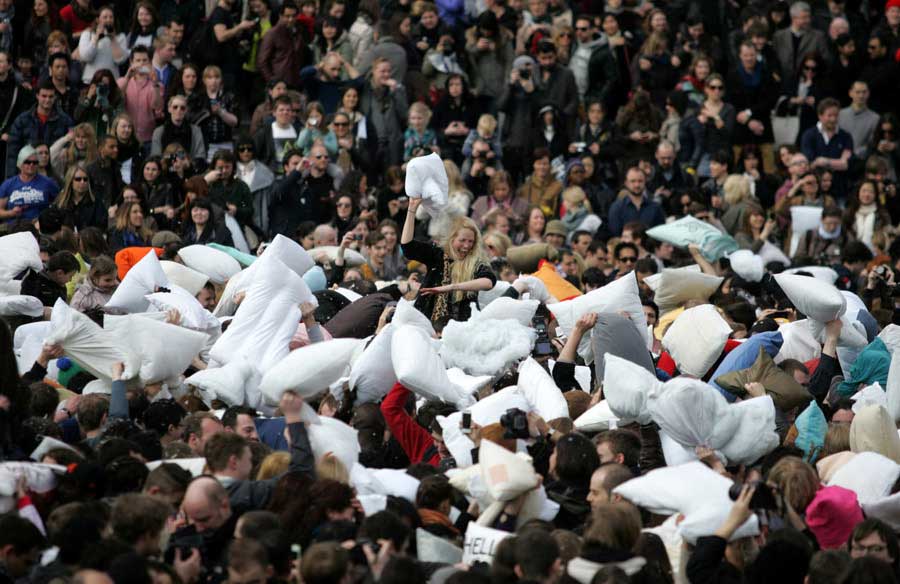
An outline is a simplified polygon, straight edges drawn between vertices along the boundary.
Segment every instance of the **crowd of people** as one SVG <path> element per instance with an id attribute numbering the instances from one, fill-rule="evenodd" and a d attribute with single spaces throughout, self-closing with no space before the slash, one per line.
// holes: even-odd
<path id="1" fill-rule="evenodd" d="M 899 369 L 890 376 L 894 325 L 900 325 L 900 200 L 896 184 L 900 161 L 900 0 L 746 1 L 383 0 L 0 0 L 0 438 L 0 582 L 97 584 L 579 583 L 900 582 L 900 453 Z M 639 381 L 603 377 L 607 354 L 626 359 L 660 381 L 695 383 L 733 408 L 746 403 L 765 410 L 756 445 L 729 449 L 731 435 L 687 440 L 657 408 L 631 420 L 616 393 Z M 424 355 L 446 360 L 451 336 L 485 343 L 480 322 L 529 345 L 454 401 L 422 385 L 400 382 L 396 338 L 406 326 L 426 332 Z M 232 325 L 285 358 L 344 339 L 365 339 L 335 378 L 260 398 L 269 362 L 247 345 L 240 366 L 220 358 Z M 124 359 L 134 339 L 101 344 L 116 317 L 144 313 L 158 325 L 204 333 L 203 350 L 165 358 L 184 365 L 173 379 L 139 376 Z M 693 506 L 648 504 L 637 483 L 702 464 L 704 486 L 671 482 L 658 493 L 733 489 L 727 506 L 711 506 L 701 529 Z M 465 482 L 494 445 L 518 455 L 536 481 L 506 499 Z M 261 275 L 276 253 L 302 259 L 282 264 L 286 293 L 261 301 Z M 355 457 L 317 437 L 325 418 L 354 433 Z M 198 373 L 243 370 L 238 397 L 200 382 Z M 436 197 L 413 184 L 415 166 L 439 154 Z M 842 309 L 826 317 L 796 289 L 838 294 Z M 475 357 L 464 378 L 518 349 L 512 340 Z M 379 377 L 360 380 L 357 363 L 386 346 Z M 226 276 L 198 260 L 197 247 L 228 259 Z M 879 469 L 843 479 L 839 468 L 875 458 Z M 483 471 L 484 483 L 516 483 L 499 465 Z M 114 299 L 128 284 L 144 310 Z M 563 405 L 563 415 L 544 419 L 543 398 Z M 788 270 L 808 279 L 791 289 L 776 277 Z M 499 391 L 515 406 L 485 415 Z M 172 298 L 186 291 L 178 310 L 142 300 Z M 253 331 L 253 309 L 276 321 Z M 169 278 L 147 283 L 146 261 Z M 680 423 L 701 424 L 700 402 Z M 529 317 L 511 329 L 508 307 Z M 521 389 L 543 376 L 540 397 Z M 729 385 L 727 376 L 745 371 L 752 376 Z M 532 358 L 542 371 L 520 376 Z M 72 340 L 93 333 L 88 350 Z"/>

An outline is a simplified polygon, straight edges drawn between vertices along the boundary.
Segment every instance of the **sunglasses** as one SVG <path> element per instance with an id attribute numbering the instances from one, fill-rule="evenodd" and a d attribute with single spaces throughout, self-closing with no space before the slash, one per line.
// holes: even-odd
<path id="1" fill-rule="evenodd" d="M 866 48 L 871 51 L 879 50 L 880 48 L 880 46 L 876 45 L 870 45 Z"/>
<path id="2" fill-rule="evenodd" d="M 72 179 L 75 182 L 87 182 L 88 180 L 88 178 L 84 176 L 77 176 Z"/>
<path id="3" fill-rule="evenodd" d="M 720 91 L 724 89 L 724 85 L 707 85 L 708 89 L 716 91 Z"/>
<path id="4" fill-rule="evenodd" d="M 815 71 L 817 70 L 817 66 L 810 66 L 806 65 L 802 68 L 805 70 L 810 71 Z"/>
<path id="5" fill-rule="evenodd" d="M 174 110 L 185 110 L 188 108 L 186 107 L 187 106 L 174 104 L 169 107 Z"/>
<path id="6" fill-rule="evenodd" d="M 336 206 L 338 208 L 349 208 L 353 206 L 349 203 L 337 203 Z"/>
<path id="7" fill-rule="evenodd" d="M 322 159 L 327 158 L 327 155 L 317 155 L 312 157 L 318 160 L 318 159 Z"/>
<path id="8" fill-rule="evenodd" d="M 253 152 L 253 147 L 249 146 L 242 146 L 238 147 L 238 152 Z"/>
<path id="9" fill-rule="evenodd" d="M 349 123 L 347 122 L 333 122 L 333 125 L 337 127 L 345 127 L 349 126 Z"/>
<path id="10" fill-rule="evenodd" d="M 28 165 L 37 165 L 38 163 L 39 162 L 35 159 L 25 159 L 27 160 L 23 161 L 23 164 Z"/>
<path id="11" fill-rule="evenodd" d="M 586 32 L 590 30 L 588 27 L 576 27 L 575 30 L 579 32 Z"/>
<path id="12" fill-rule="evenodd" d="M 626 257 L 621 257 L 617 260 L 623 263 L 635 263 L 637 260 L 636 256 L 624 256 Z"/>

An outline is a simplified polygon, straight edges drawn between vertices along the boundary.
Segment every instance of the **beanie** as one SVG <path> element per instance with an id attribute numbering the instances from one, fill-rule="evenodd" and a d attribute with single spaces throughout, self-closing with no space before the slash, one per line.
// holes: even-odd
<path id="1" fill-rule="evenodd" d="M 19 152 L 17 158 L 17 167 L 20 168 L 25 160 L 30 156 L 35 154 L 36 152 L 35 148 L 29 145 L 25 145 Z"/>
<path id="2" fill-rule="evenodd" d="M 886 12 L 891 8 L 895 7 L 900 8 L 900 0 L 887 0 L 885 7 L 885 12 Z"/>
<path id="3" fill-rule="evenodd" d="M 807 525 L 812 532 L 823 549 L 838 549 L 845 545 L 855 526 L 863 521 L 864 517 L 855 492 L 839 486 L 829 486 L 819 490 L 806 510 Z"/>

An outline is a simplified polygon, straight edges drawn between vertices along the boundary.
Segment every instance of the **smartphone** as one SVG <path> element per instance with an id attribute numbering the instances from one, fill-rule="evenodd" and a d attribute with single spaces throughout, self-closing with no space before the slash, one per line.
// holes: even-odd
<path id="1" fill-rule="evenodd" d="M 363 238 L 364 237 L 360 234 L 354 234 L 354 240 L 359 241 L 361 241 Z"/>
<path id="2" fill-rule="evenodd" d="M 465 410 L 462 414 L 462 428 L 461 430 L 463 434 L 471 434 L 471 412 Z"/>

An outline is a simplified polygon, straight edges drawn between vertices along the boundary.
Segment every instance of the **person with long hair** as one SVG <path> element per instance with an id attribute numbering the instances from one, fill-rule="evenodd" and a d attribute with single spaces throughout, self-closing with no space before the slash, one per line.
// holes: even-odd
<path id="1" fill-rule="evenodd" d="M 58 20 L 58 11 L 55 7 L 52 11 L 48 0 L 35 0 L 32 8 L 30 17 L 25 21 L 22 42 L 22 53 L 30 55 L 35 65 L 45 63 L 48 56 L 47 47 L 47 40 L 52 32 L 59 29 Z"/>
<path id="2" fill-rule="evenodd" d="M 692 106 L 699 107 L 705 101 L 705 84 L 708 78 L 713 72 L 712 60 L 704 54 L 700 53 L 695 55 L 686 74 L 682 76 L 675 89 L 685 93 Z"/>
<path id="3" fill-rule="evenodd" d="M 654 105 L 648 92 L 642 89 L 637 89 L 626 105 L 619 110 L 616 121 L 616 125 L 624 139 L 624 154 L 627 160 L 634 159 L 640 159 L 651 160 L 659 137 L 659 132 L 664 118 L 662 112 Z"/>
<path id="4" fill-rule="evenodd" d="M 457 165 L 451 160 L 444 159 L 443 163 L 448 177 L 448 205 L 440 216 L 431 218 L 428 223 L 428 236 L 434 240 L 443 240 L 447 235 L 454 220 L 459 217 L 468 216 L 470 207 L 474 197 L 465 182 Z"/>
<path id="5" fill-rule="evenodd" d="M 209 161 L 218 150 L 233 150 L 233 129 L 237 127 L 239 122 L 237 101 L 232 93 L 224 89 L 222 71 L 218 66 L 210 65 L 204 69 L 202 78 L 203 86 L 201 103 L 204 111 L 196 123 L 202 131 L 208 159 Z"/>
<path id="6" fill-rule="evenodd" d="M 136 183 L 144 193 L 149 211 L 156 222 L 159 229 L 164 230 L 177 231 L 178 223 L 175 210 L 181 205 L 177 192 L 169 181 L 165 180 L 162 164 L 160 157 L 152 156 L 143 162 L 139 175 L 136 175 Z"/>
<path id="7" fill-rule="evenodd" d="M 54 203 L 56 207 L 63 211 L 65 216 L 64 224 L 79 231 L 87 227 L 104 227 L 107 220 L 107 213 L 102 201 L 97 198 L 92 191 L 89 176 L 86 165 L 82 160 L 71 165 L 66 173 L 64 187 Z"/>
<path id="8" fill-rule="evenodd" d="M 773 237 L 777 224 L 774 219 L 767 219 L 765 214 L 762 208 L 755 204 L 750 204 L 746 208 L 742 218 L 742 222 L 734 236 L 736 241 L 741 248 L 750 250 L 757 254 L 767 241 L 779 246 Z"/>
<path id="9" fill-rule="evenodd" d="M 91 83 L 96 72 L 104 69 L 112 72 L 113 76 L 117 81 L 119 68 L 128 59 L 128 52 L 125 35 L 116 31 L 114 10 L 112 6 L 104 6 L 100 10 L 96 20 L 91 27 L 81 35 L 76 52 L 78 60 L 84 64 L 81 80 L 84 84 Z"/>
<path id="10" fill-rule="evenodd" d="M 809 53 L 803 56 L 799 70 L 795 79 L 785 79 L 781 95 L 775 109 L 776 114 L 780 116 L 790 115 L 799 117 L 799 129 L 797 137 L 798 141 L 806 130 L 816 126 L 818 119 L 816 111 L 819 101 L 831 95 L 832 91 L 825 64 L 817 53 Z"/>
<path id="11" fill-rule="evenodd" d="M 860 183 L 855 192 L 848 202 L 843 219 L 843 229 L 873 250 L 873 237 L 880 232 L 888 232 L 892 227 L 890 215 L 884 208 L 878 198 L 878 187 L 875 181 L 865 180 Z"/>
<path id="12" fill-rule="evenodd" d="M 107 69 L 98 69 L 90 80 L 88 86 L 82 92 L 81 97 L 75 109 L 75 121 L 79 123 L 87 123 L 93 126 L 96 135 L 99 139 L 111 132 L 113 122 L 123 108 L 122 96 L 115 79 L 113 72 Z"/>
<path id="13" fill-rule="evenodd" d="M 189 122 L 196 123 L 203 110 L 203 92 L 200 83 L 200 69 L 195 65 L 191 63 L 184 63 L 177 73 L 171 77 L 166 93 L 167 96 L 182 95 L 187 99 L 187 118 Z"/>
<path id="14" fill-rule="evenodd" d="M 131 183 L 139 174 L 138 172 L 142 165 L 143 157 L 141 145 L 136 136 L 132 119 L 128 114 L 123 112 L 117 115 L 113 120 L 110 126 L 110 131 L 116 138 L 118 147 L 117 161 L 121 170 L 123 183 Z"/>
<path id="15" fill-rule="evenodd" d="M 352 63 L 354 57 L 353 48 L 348 35 L 343 29 L 340 20 L 331 16 L 326 16 L 317 23 L 317 34 L 310 46 L 313 53 L 313 63 L 320 63 L 328 53 L 334 52 L 339 54 L 345 62 Z M 345 81 L 349 76 L 345 69 L 341 68 L 340 78 Z"/>
<path id="16" fill-rule="evenodd" d="M 137 2 L 132 17 L 131 24 L 126 43 L 129 50 L 135 46 L 140 45 L 152 47 L 157 34 L 159 23 L 157 15 L 153 3 L 144 0 Z"/>
<path id="17" fill-rule="evenodd" d="M 437 134 L 438 141 L 443 157 L 451 159 L 458 165 L 463 164 L 462 148 L 470 131 L 475 128 L 479 116 L 481 112 L 476 99 L 470 91 L 465 77 L 460 74 L 452 74 L 447 77 L 444 90 L 440 99 L 435 106 L 431 120 L 431 126 Z"/>
<path id="18" fill-rule="evenodd" d="M 640 50 L 632 66 L 632 77 L 635 81 L 635 85 L 641 87 L 649 93 L 652 101 L 657 107 L 662 107 L 665 102 L 666 93 L 678 82 L 677 58 L 671 54 L 671 45 L 666 34 L 659 32 L 653 32 L 647 38 Z"/>
<path id="19" fill-rule="evenodd" d="M 479 227 L 470 218 L 462 217 L 455 220 L 442 246 L 414 240 L 416 210 L 422 202 L 422 198 L 411 198 L 401 237 L 401 244 L 404 256 L 408 259 L 418 261 L 426 265 L 428 269 L 415 307 L 437 324 L 449 320 L 466 321 L 471 314 L 470 302 L 477 301 L 477 292 L 491 290 L 497 279 L 490 267 L 489 260 L 483 248 Z"/>
<path id="20" fill-rule="evenodd" d="M 189 209 L 189 217 L 182 235 L 184 245 L 214 243 L 233 247 L 233 241 L 229 230 L 222 224 L 217 224 L 214 219 L 213 212 L 213 206 L 209 199 L 198 197 L 191 202 Z"/>
<path id="21" fill-rule="evenodd" d="M 351 132 L 356 135 L 359 139 L 368 140 L 369 132 L 367 117 L 359 110 L 360 93 L 358 88 L 352 85 L 347 85 L 343 90 L 341 94 L 340 103 L 337 112 L 348 115 L 351 123 Z M 374 139 L 374 128 L 372 133 Z"/>
<path id="22" fill-rule="evenodd" d="M 478 198 L 472 206 L 472 218 L 478 225 L 484 225 L 484 217 L 490 211 L 496 208 L 501 208 L 516 228 L 524 222 L 528 209 L 528 202 L 514 195 L 513 185 L 510 175 L 506 172 L 501 170 L 494 173 L 488 184 L 488 193 Z"/>
<path id="23" fill-rule="evenodd" d="M 109 235 L 110 248 L 113 254 L 126 247 L 147 247 L 151 245 L 152 231 L 145 222 L 142 206 L 138 201 L 119 205 L 115 217 L 115 226 Z"/>
<path id="24" fill-rule="evenodd" d="M 98 158 L 98 148 L 97 137 L 91 124 L 83 123 L 70 130 L 50 147 L 51 166 L 58 175 L 65 176 L 71 167 L 79 161 L 89 165 Z"/>
<path id="25" fill-rule="evenodd" d="M 377 225 L 377 232 L 383 234 L 386 253 L 384 260 L 385 267 L 385 271 L 397 275 L 401 275 L 405 270 L 405 263 L 399 242 L 400 229 L 396 222 L 389 219 L 384 219 Z"/>

